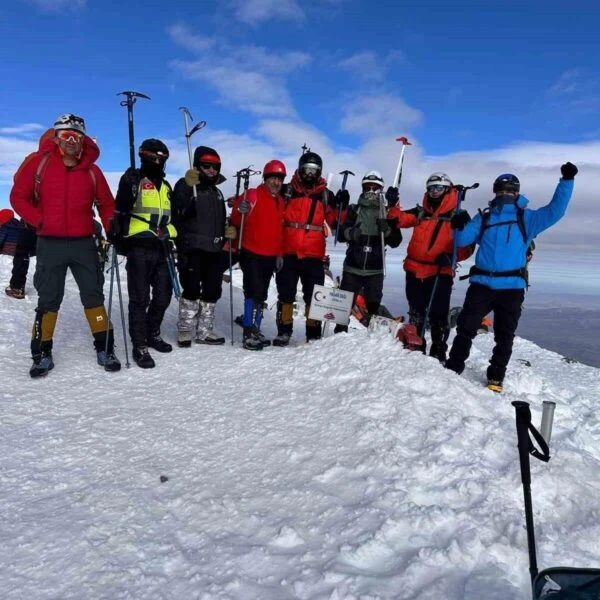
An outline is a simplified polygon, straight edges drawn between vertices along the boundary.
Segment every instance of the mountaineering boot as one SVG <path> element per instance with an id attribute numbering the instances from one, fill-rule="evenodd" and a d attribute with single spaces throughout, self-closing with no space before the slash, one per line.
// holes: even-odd
<path id="1" fill-rule="evenodd" d="M 447 345 L 446 341 L 449 335 L 449 328 L 432 324 L 430 332 L 431 334 L 431 346 L 429 354 L 432 357 L 436 358 L 440 363 L 444 364 L 446 360 Z"/>
<path id="2" fill-rule="evenodd" d="M 291 338 L 292 333 L 283 332 L 279 334 L 272 340 L 273 347 L 274 346 L 279 347 L 283 347 L 288 346 Z"/>
<path id="3" fill-rule="evenodd" d="M 255 331 L 251 328 L 244 328 L 242 348 L 255 351 L 259 351 L 263 350 L 263 344 L 257 336 Z"/>
<path id="4" fill-rule="evenodd" d="M 487 388 L 494 392 L 499 393 L 503 391 L 503 381 L 493 380 L 489 379 L 487 383 Z"/>
<path id="5" fill-rule="evenodd" d="M 148 348 L 144 346 L 138 346 L 133 348 L 132 355 L 133 359 L 139 367 L 146 369 L 155 368 L 155 362 L 149 353 Z"/>
<path id="6" fill-rule="evenodd" d="M 278 334 L 272 341 L 273 346 L 282 347 L 288 346 L 293 333 L 293 315 L 294 305 L 290 302 L 282 302 L 278 301 L 277 305 L 276 322 L 278 330 Z"/>
<path id="7" fill-rule="evenodd" d="M 305 327 L 306 339 L 307 343 L 311 341 L 320 339 L 322 334 L 321 327 L 321 321 L 310 319 L 308 316 L 310 310 L 310 306 L 306 304 L 305 309 L 306 324 Z"/>
<path id="8" fill-rule="evenodd" d="M 4 289 L 7 296 L 17 299 L 24 299 L 25 297 L 25 290 L 23 289 L 18 288 L 14 288 L 10 285 Z"/>
<path id="9" fill-rule="evenodd" d="M 267 339 L 261 331 L 260 329 L 263 317 L 263 309 L 264 305 L 261 301 L 256 307 L 256 313 L 254 319 L 255 329 L 254 333 L 256 337 L 264 347 L 271 346 L 271 340 Z"/>
<path id="10" fill-rule="evenodd" d="M 257 326 L 257 321 L 258 305 L 254 303 L 251 298 L 246 298 L 244 302 L 243 329 L 243 348 L 250 350 L 258 351 L 263 349 L 263 345 L 258 336 L 259 330 Z"/>
<path id="11" fill-rule="evenodd" d="M 108 319 L 104 305 L 95 307 L 85 308 L 84 312 L 94 339 L 94 345 L 97 357 L 97 363 L 101 366 L 103 366 L 105 371 L 114 372 L 121 370 L 121 364 L 114 352 L 114 331 L 111 324 Z"/>
<path id="12" fill-rule="evenodd" d="M 179 301 L 179 307 L 177 327 L 177 342 L 179 347 L 190 347 L 195 334 L 198 321 L 199 304 L 199 300 L 189 300 L 181 297 Z"/>
<path id="13" fill-rule="evenodd" d="M 216 303 L 209 303 L 201 300 L 200 305 L 200 314 L 196 331 L 195 342 L 200 344 L 215 345 L 221 345 L 225 343 L 225 338 L 217 333 L 214 329 L 215 311 Z"/>
<path id="14" fill-rule="evenodd" d="M 29 372 L 31 377 L 34 378 L 45 376 L 54 366 L 52 355 L 53 339 L 53 334 L 57 319 L 58 313 L 54 311 L 43 311 L 37 310 L 32 332 L 32 337 L 30 345 L 33 362 Z"/>
<path id="15" fill-rule="evenodd" d="M 161 353 L 167 353 L 171 352 L 173 348 L 171 344 L 168 343 L 163 340 L 159 332 L 156 332 L 147 336 L 147 342 L 148 346 L 156 350 Z"/>
<path id="16" fill-rule="evenodd" d="M 47 375 L 49 371 L 53 369 L 54 365 L 51 350 L 47 350 L 32 356 L 33 360 L 33 363 L 30 369 L 29 373 L 32 378 L 38 378 Z"/>

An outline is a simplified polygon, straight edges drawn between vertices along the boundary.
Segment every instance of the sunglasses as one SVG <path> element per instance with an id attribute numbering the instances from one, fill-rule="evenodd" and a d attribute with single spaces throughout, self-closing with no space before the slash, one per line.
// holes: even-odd
<path id="1" fill-rule="evenodd" d="M 363 187 L 363 190 L 368 191 L 377 191 L 382 189 L 382 188 L 379 184 L 373 183 L 364 183 L 362 187 Z"/>
<path id="2" fill-rule="evenodd" d="M 213 169 L 219 171 L 221 167 L 220 163 L 208 162 L 200 162 L 199 164 L 200 168 L 204 169 L 205 170 Z"/>
<path id="3" fill-rule="evenodd" d="M 69 143 L 79 143 L 83 138 L 85 134 L 71 130 L 59 130 L 57 133 L 57 137 L 62 141 Z"/>
<path id="4" fill-rule="evenodd" d="M 427 188 L 427 192 L 430 193 L 441 193 L 445 191 L 446 190 L 446 186 L 440 185 L 432 185 Z"/>

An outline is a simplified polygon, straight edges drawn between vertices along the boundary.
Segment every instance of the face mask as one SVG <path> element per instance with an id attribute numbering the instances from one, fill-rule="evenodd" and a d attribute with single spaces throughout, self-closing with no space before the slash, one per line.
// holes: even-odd
<path id="1" fill-rule="evenodd" d="M 497 196 L 491 201 L 490 206 L 501 208 L 505 205 L 510 204 L 515 204 L 518 198 L 511 194 L 502 194 Z"/>

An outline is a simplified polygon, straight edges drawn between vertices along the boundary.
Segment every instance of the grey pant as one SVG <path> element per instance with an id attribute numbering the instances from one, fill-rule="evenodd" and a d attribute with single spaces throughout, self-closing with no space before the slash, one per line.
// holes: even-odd
<path id="1" fill-rule="evenodd" d="M 58 311 L 64 297 L 65 283 L 68 267 L 70 269 L 78 286 L 81 300 L 84 308 L 93 308 L 104 304 L 104 296 L 103 292 L 104 276 L 94 241 L 91 236 L 84 238 L 64 238 L 38 237 L 36 252 L 37 256 L 36 268 L 33 281 L 38 294 L 38 305 L 37 310 L 41 312 Z"/>

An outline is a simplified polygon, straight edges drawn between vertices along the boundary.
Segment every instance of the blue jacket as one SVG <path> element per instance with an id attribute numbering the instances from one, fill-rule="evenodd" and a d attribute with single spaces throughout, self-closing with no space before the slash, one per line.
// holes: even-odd
<path id="1" fill-rule="evenodd" d="M 535 210 L 529 209 L 524 210 L 524 225 L 527 239 L 525 241 L 517 223 L 517 206 L 524 209 L 529 201 L 525 196 L 519 195 L 516 203 L 492 208 L 486 229 L 482 232 L 482 216 L 480 212 L 461 230 L 456 232 L 459 247 L 467 246 L 474 243 L 479 243 L 475 259 L 475 267 L 490 272 L 516 271 L 526 266 L 526 252 L 533 238 L 556 223 L 564 216 L 573 191 L 574 181 L 561 178 L 551 200 L 547 205 Z M 493 276 L 492 275 L 471 275 L 470 282 L 484 285 L 492 289 L 525 289 L 526 283 L 521 276 Z M 503 222 L 509 223 L 495 226 L 492 225 Z"/>

